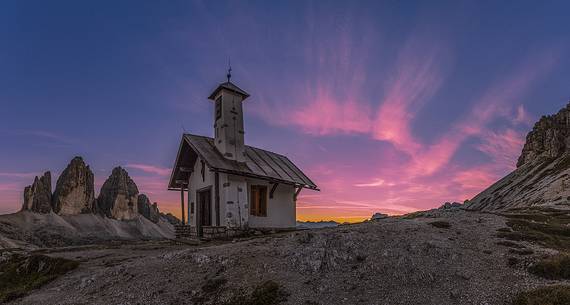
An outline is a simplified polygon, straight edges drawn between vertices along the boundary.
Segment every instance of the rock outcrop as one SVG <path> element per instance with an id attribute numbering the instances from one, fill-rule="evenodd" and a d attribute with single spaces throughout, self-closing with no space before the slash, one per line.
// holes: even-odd
<path id="1" fill-rule="evenodd" d="M 570 104 L 554 115 L 542 117 L 534 126 L 531 132 L 527 135 L 525 144 L 517 163 L 517 169 L 482 192 L 465 204 L 465 208 L 471 210 L 501 210 L 517 208 L 526 208 L 534 206 L 547 206 L 570 209 Z"/>
<path id="2" fill-rule="evenodd" d="M 40 213 L 50 213 L 52 210 L 52 204 L 51 181 L 51 174 L 48 170 L 44 175 L 39 178 L 36 176 L 32 185 L 26 187 L 24 191 L 24 202 L 22 210 L 26 210 L 35 212 Z"/>
<path id="3" fill-rule="evenodd" d="M 534 161 L 539 158 L 557 158 L 566 152 L 570 152 L 570 102 L 566 107 L 560 110 L 557 114 L 549 116 L 543 116 L 534 126 L 532 131 L 527 135 L 525 144 L 517 163 L 517 168 L 530 162 Z"/>
<path id="4" fill-rule="evenodd" d="M 156 202 L 151 204 L 151 203 L 148 197 L 144 194 L 139 194 L 138 197 L 137 201 L 137 205 L 138 213 L 142 215 L 144 217 L 155 223 L 158 223 L 160 215 L 157 204 Z"/>
<path id="5" fill-rule="evenodd" d="M 137 209 L 138 193 L 138 189 L 135 183 L 129 176 L 126 170 L 120 167 L 117 167 L 113 169 L 112 173 L 102 186 L 97 202 L 97 211 L 102 214 L 108 217 L 120 220 L 126 220 L 135 219 L 138 215 Z"/>
<path id="6" fill-rule="evenodd" d="M 180 218 L 179 220 L 176 216 L 175 216 L 170 213 L 165 213 L 167 214 L 161 213 L 160 212 L 160 217 L 164 219 L 169 223 L 173 225 L 177 225 L 181 224 Z"/>
<path id="7" fill-rule="evenodd" d="M 389 215 L 377 212 L 373 214 L 370 220 L 374 221 L 389 218 Z"/>
<path id="8" fill-rule="evenodd" d="M 88 165 L 86 165 L 81 157 L 75 157 L 59 177 L 57 181 L 55 191 L 53 195 L 53 210 L 60 215 L 73 215 L 83 213 L 89 213 L 93 211 L 95 202 L 94 183 L 94 176 Z"/>

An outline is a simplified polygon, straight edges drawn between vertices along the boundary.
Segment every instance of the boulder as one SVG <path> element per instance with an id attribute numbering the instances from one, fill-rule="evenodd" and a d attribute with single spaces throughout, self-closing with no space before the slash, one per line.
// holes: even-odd
<path id="1" fill-rule="evenodd" d="M 55 191 L 52 199 L 54 212 L 63 215 L 73 215 L 83 213 L 89 213 L 93 211 L 95 199 L 94 186 L 94 176 L 88 165 L 86 165 L 81 157 L 75 157 L 59 177 L 57 181 Z"/>
<path id="2" fill-rule="evenodd" d="M 377 212 L 378 213 L 374 213 L 371 218 L 372 221 L 379 220 L 387 218 L 389 218 L 389 215 Z"/>
<path id="3" fill-rule="evenodd" d="M 138 189 L 135 183 L 129 176 L 126 170 L 120 167 L 117 167 L 113 169 L 112 173 L 102 186 L 97 202 L 97 211 L 102 214 L 108 217 L 120 220 L 128 220 L 135 219 L 138 215 L 137 209 L 138 193 Z"/>
<path id="4" fill-rule="evenodd" d="M 24 202 L 22 210 L 26 210 L 41 213 L 50 213 L 52 210 L 52 204 L 51 181 L 51 174 L 48 170 L 44 175 L 39 178 L 36 176 L 32 185 L 25 187 L 24 192 Z"/>
<path id="5" fill-rule="evenodd" d="M 453 210 L 460 209 L 462 206 L 462 204 L 458 202 L 449 203 L 451 202 L 446 202 L 438 209 L 447 210 Z"/>

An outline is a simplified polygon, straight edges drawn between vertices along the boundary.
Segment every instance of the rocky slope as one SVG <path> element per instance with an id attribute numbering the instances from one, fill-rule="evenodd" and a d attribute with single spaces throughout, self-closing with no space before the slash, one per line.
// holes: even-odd
<path id="1" fill-rule="evenodd" d="M 566 209 L 570 209 L 570 104 L 554 115 L 542 117 L 534 126 L 532 131 L 527 135 L 525 144 L 517 163 L 517 169 L 476 196 L 466 204 L 466 208 L 472 210 L 500 210 L 538 206 L 548 206 Z"/>
<path id="2" fill-rule="evenodd" d="M 174 228 L 165 218 L 161 218 L 156 224 L 142 217 L 127 221 L 118 220 L 91 213 L 72 215 L 58 215 L 54 213 L 44 214 L 26 211 L 0 216 L 0 249 L 15 248 L 33 249 L 39 247 L 57 247 L 103 243 L 111 241 L 124 241 L 162 239 L 174 239 Z"/>
<path id="3" fill-rule="evenodd" d="M 249 295 L 267 280 L 275 283 L 284 296 L 281 305 L 342 305 L 355 304 L 370 305 L 453 304 L 494 305 L 509 304 L 517 293 L 545 285 L 565 282 L 542 279 L 527 272 L 526 267 L 541 257 L 550 255 L 554 251 L 523 241 L 507 243 L 497 236 L 497 230 L 505 230 L 506 226 L 504 217 L 487 213 L 469 212 L 456 209 L 434 211 L 427 217 L 418 217 L 413 219 L 391 218 L 359 224 L 299 232 L 291 232 L 229 242 L 212 242 L 195 246 L 163 242 L 127 243 L 107 247 L 62 249 L 47 253 L 51 256 L 81 261 L 79 268 L 13 303 L 18 304 L 198 304 L 206 305 L 234 304 L 277 304 L 268 301 L 269 291 L 265 295 L 258 293 L 258 302 L 237 301 L 236 296 Z M 435 223 L 449 223 L 447 228 L 435 227 Z"/>

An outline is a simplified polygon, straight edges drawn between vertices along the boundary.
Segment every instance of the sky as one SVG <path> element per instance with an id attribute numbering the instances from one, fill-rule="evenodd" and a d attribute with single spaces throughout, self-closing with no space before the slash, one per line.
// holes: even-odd
<path id="1" fill-rule="evenodd" d="M 158 203 L 161 210 L 179 214 L 179 193 L 165 190 L 183 132 L 213 136 L 213 104 L 206 98 L 225 77 L 230 57 L 233 82 L 252 95 L 244 103 L 246 144 L 285 154 L 319 185 L 321 192 L 302 190 L 297 206 L 298 220 L 359 221 L 375 213 L 400 214 L 437 207 L 446 201 L 465 201 L 514 169 L 526 135 L 541 115 L 554 113 L 567 104 L 570 96 L 570 39 L 567 17 L 570 4 L 565 1 L 137 1 L 0 1 L 0 214 L 19 211 L 24 187 L 32 183 L 34 176 L 50 169 L 54 186 L 58 175 L 75 155 L 83 156 L 95 174 L 96 194 L 114 166 L 125 166 L 141 191 Z"/>

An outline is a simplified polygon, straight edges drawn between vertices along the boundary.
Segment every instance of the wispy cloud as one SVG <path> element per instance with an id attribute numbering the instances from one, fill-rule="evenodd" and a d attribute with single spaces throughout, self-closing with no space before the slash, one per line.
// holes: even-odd
<path id="1" fill-rule="evenodd" d="M 0 172 L 0 177 L 9 178 L 34 178 L 34 177 L 39 175 L 39 173 L 26 173 L 8 172 Z"/>
<path id="2" fill-rule="evenodd" d="M 77 140 L 61 134 L 49 131 L 43 130 L 9 130 L 5 131 L 1 131 L 0 136 L 21 136 L 39 138 L 43 138 L 58 144 L 68 146 L 75 145 L 79 143 Z"/>
<path id="3" fill-rule="evenodd" d="M 125 167 L 140 170 L 144 172 L 158 175 L 163 176 L 169 176 L 172 170 L 171 168 L 167 168 L 153 165 L 136 163 L 130 163 L 125 165 Z"/>

